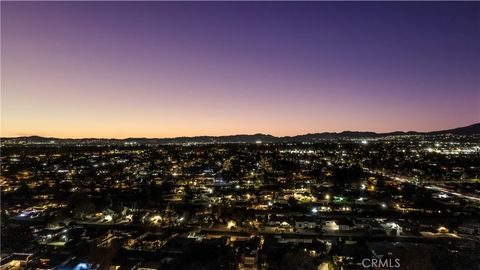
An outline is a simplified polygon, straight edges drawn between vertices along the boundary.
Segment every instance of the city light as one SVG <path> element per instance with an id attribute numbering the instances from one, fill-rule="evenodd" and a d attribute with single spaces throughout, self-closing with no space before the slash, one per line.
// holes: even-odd
<path id="1" fill-rule="evenodd" d="M 60 270 L 181 269 L 319 269 L 476 269 L 480 261 L 480 120 L 479 116 L 480 1 L 336 3 L 332 1 L 241 2 L 112 1 L 108 3 L 38 1 L 23 3 L 1 1 L 1 104 L 0 167 L 1 257 L 0 270 L 56 269 Z"/>
<path id="2" fill-rule="evenodd" d="M 236 226 L 236 222 L 231 220 L 229 222 L 228 220 L 227 227 L 229 229 L 231 229 L 235 227 Z"/>

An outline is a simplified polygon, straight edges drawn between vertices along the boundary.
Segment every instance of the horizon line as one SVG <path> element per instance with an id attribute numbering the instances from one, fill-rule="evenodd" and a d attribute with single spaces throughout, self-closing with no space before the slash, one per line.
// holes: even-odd
<path id="1" fill-rule="evenodd" d="M 456 127 L 445 129 L 424 131 L 407 130 L 409 131 L 400 130 L 381 132 L 376 131 L 360 130 L 327 131 L 313 132 L 291 135 L 274 135 L 266 133 L 259 132 L 247 134 L 247 133 L 230 134 L 224 135 L 198 135 L 186 136 L 186 135 L 170 137 L 104 137 L 63 137 L 51 136 L 31 135 L 11 136 L 5 137 L 0 135 L 0 139 L 10 139 L 23 138 L 36 137 L 56 139 L 69 140 L 84 140 L 88 139 L 107 140 L 116 140 L 139 139 L 169 139 L 184 138 L 207 137 L 218 137 L 241 136 L 250 136 L 259 135 L 270 136 L 278 138 L 293 137 L 314 134 L 322 134 L 326 133 L 339 134 L 346 132 L 356 132 L 360 133 L 365 132 L 379 134 L 386 134 L 399 132 L 406 133 L 414 132 L 417 133 L 425 133 L 445 131 L 462 128 L 470 127 L 476 125 L 480 125 L 480 122 L 475 122 L 475 123 L 463 126 Z"/>

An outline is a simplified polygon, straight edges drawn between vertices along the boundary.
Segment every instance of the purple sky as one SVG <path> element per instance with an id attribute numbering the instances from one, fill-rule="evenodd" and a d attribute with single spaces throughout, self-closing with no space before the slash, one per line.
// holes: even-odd
<path id="1" fill-rule="evenodd" d="M 361 3 L 343 2 L 247 2 L 162 3 L 158 2 L 52 2 L 34 3 L 1 1 L 1 44 L 2 136 L 38 135 L 64 137 L 159 137 L 253 133 L 261 132 L 276 135 L 290 135 L 312 132 L 354 130 L 384 131 L 405 130 L 434 130 L 468 125 L 480 121 L 480 2 L 453 3 L 449 2 L 365 2 Z"/>

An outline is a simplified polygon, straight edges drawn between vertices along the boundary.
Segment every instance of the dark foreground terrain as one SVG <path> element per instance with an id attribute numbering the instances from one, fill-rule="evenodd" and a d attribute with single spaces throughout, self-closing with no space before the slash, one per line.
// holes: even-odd
<path id="1" fill-rule="evenodd" d="M 1 231 L 2 269 L 356 269 L 480 269 L 480 139 L 476 136 L 421 134 L 392 134 L 381 137 L 319 140 L 306 142 L 203 143 L 163 144 L 132 140 L 110 143 L 90 141 L 83 143 L 17 140 L 2 144 L 1 171 L 2 196 Z"/>

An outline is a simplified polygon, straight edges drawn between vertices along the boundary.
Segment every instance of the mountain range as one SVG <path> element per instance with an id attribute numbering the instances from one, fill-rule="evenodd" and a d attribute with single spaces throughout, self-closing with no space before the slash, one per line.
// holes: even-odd
<path id="1" fill-rule="evenodd" d="M 93 138 L 73 139 L 46 137 L 34 136 L 1 138 L 5 142 L 25 142 L 41 144 L 48 144 L 53 142 L 58 143 L 70 143 L 89 142 L 113 144 L 117 143 L 160 144 L 183 143 L 249 143 L 262 142 L 266 143 L 281 142 L 312 142 L 321 140 L 338 139 L 358 139 L 379 138 L 391 136 L 422 135 L 445 135 L 447 134 L 468 136 L 473 135 L 480 135 L 480 122 L 472 125 L 452 129 L 426 132 L 422 132 L 410 131 L 406 132 L 400 131 L 382 133 L 363 131 L 324 132 L 320 133 L 311 133 L 302 135 L 278 137 L 266 134 L 240 135 L 216 136 L 202 136 L 186 137 L 164 138 L 137 138 L 115 139 Z"/>

